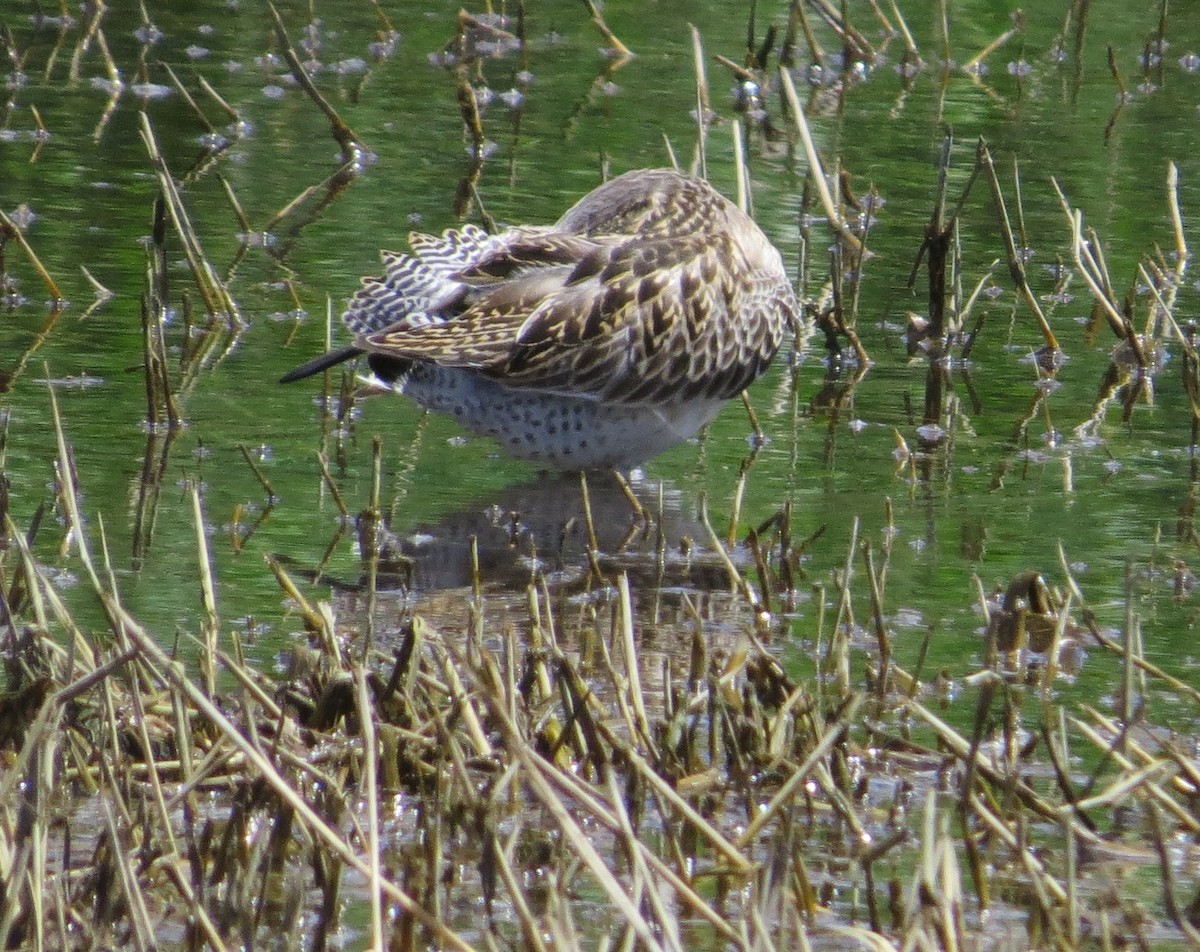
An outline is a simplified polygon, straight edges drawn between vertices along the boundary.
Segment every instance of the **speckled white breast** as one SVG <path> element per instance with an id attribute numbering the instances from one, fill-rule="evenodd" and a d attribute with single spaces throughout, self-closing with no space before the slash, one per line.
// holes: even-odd
<path id="1" fill-rule="evenodd" d="M 610 466 L 622 469 L 633 467 L 693 436 L 716 416 L 726 400 L 695 400 L 653 407 L 606 404 L 598 401 L 527 391 L 515 391 L 473 373 L 418 363 L 392 385 L 374 378 L 370 381 L 403 394 L 429 410 L 447 414 L 471 432 L 500 441 L 507 454 L 561 469 L 587 469 Z"/>

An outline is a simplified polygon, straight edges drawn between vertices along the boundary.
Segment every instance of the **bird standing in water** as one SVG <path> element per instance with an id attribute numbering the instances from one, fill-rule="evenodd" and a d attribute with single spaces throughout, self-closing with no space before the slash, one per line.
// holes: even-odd
<path id="1" fill-rule="evenodd" d="M 311 375 L 365 352 L 373 383 L 409 397 L 423 407 L 449 415 L 474 433 L 497 439 L 509 454 L 565 470 L 634 466 L 692 436 L 766 370 L 800 311 L 780 255 L 753 220 L 704 182 L 669 170 L 640 170 L 624 174 L 593 190 L 551 226 L 517 226 L 492 236 L 472 224 L 435 236 L 411 234 L 409 254 L 383 253 L 384 276 L 364 279 L 342 319 L 355 344 L 322 356 L 283 377 L 285 383 Z"/>

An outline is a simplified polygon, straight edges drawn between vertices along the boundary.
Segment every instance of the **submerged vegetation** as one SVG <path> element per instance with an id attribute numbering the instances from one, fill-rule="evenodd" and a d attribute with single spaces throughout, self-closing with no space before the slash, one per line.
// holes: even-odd
<path id="1" fill-rule="evenodd" d="M 380 170 L 357 113 L 411 29 L 387 4 L 370 3 L 329 29 L 319 8 L 236 12 L 257 30 L 261 99 L 292 110 L 274 130 L 300 157 L 306 183 L 266 211 L 280 180 L 252 171 L 254 124 L 195 44 L 161 57 L 166 12 L 145 3 L 136 22 L 100 3 L 5 23 L 9 99 L 0 134 L 0 562 L 0 948 L 775 949 L 1111 949 L 1200 945 L 1198 691 L 1164 639 L 1191 632 L 1200 395 L 1187 212 L 1200 195 L 1174 162 L 1142 170 L 1140 195 L 1155 196 L 1153 242 L 1137 252 L 1084 217 L 1070 170 L 1036 169 L 1051 201 L 1030 207 L 1030 169 L 980 136 L 964 147 L 942 129 L 918 183 L 924 234 L 888 237 L 905 183 L 860 173 L 820 126 L 884 74 L 897 84 L 892 114 L 930 87 L 939 118 L 961 88 L 1011 114 L 1053 73 L 1078 97 L 1088 37 L 1101 28 L 1088 0 L 1051 4 L 1062 27 L 1035 53 L 1024 15 L 970 48 L 943 6 L 925 40 L 901 4 L 796 2 L 748 9 L 741 54 L 710 52 L 706 29 L 676 23 L 686 56 L 667 60 L 692 98 L 651 154 L 704 175 L 720 169 L 741 207 L 763 213 L 762 195 L 798 195 L 769 229 L 795 270 L 806 319 L 784 368 L 730 412 L 672 480 L 601 473 L 540 479 L 446 501 L 465 459 L 506 472 L 416 417 L 407 439 L 370 433 L 352 372 L 326 371 L 316 409 L 299 390 L 235 423 L 227 407 L 321 346 L 306 309 L 333 290 L 315 291 L 312 231 Z M 523 4 L 436 15 L 452 34 L 419 53 L 441 95 L 427 123 L 454 141 L 454 185 L 437 169 L 457 216 L 495 227 L 488 176 L 508 177 L 507 213 L 520 214 L 517 144 L 568 27 Z M 146 228 L 135 268 L 84 235 L 65 249 L 38 239 L 39 170 L 56 154 L 37 92 L 85 83 L 107 98 L 84 137 L 100 145 L 135 103 L 136 172 L 126 195 Z M 1077 508 L 1065 531 L 964 519 L 949 544 L 938 512 L 968 479 L 987 485 L 977 508 L 1003 507 L 1006 483 L 1031 472 L 1074 501 L 1132 462 L 1180 470 L 1154 508 Z M 588 79 L 554 128 L 568 141 L 614 97 L 644 51 L 619 22 L 645 15 L 584 0 L 569 29 L 586 32 Z M 1115 96 L 1097 148 L 1119 138 L 1123 112 L 1200 67 L 1193 53 L 1166 54 L 1178 25 L 1164 0 L 1138 55 L 1142 82 L 1130 85 L 1110 44 L 1105 68 Z M 123 498 L 118 477 L 80 461 L 79 433 L 114 441 L 105 406 L 73 397 L 132 367 L 137 398 L 111 385 L 113 413 L 140 414 L 144 448 Z M 1174 443 L 1105 445 L 1116 421 L 1132 433 L 1138 414 L 1167 416 Z M 879 319 L 872 281 L 918 290 L 919 313 Z M 610 128 L 599 163 L 640 164 L 646 145 Z M 403 214 L 388 207 L 385 222 L 348 230 L 370 247 L 396 240 Z M 1056 402 L 1071 357 L 1090 373 L 1075 404 Z M 852 492 L 814 505 L 806 485 L 832 479 L 847 470 Z M 903 411 L 872 414 L 864 394 L 881 376 Z M 304 493 L 274 465 L 284 452 L 305 457 Z M 266 367 L 243 385 L 222 378 L 248 352 Z M 70 310 L 63 290 L 74 270 L 93 301 Z M 199 432 L 189 466 L 171 456 L 193 427 Z M 1096 524 L 1112 520 L 1120 550 L 1101 549 Z M 297 148 L 327 128 L 330 158 Z M 1000 89 L 987 64 L 1015 48 Z M 1050 268 L 1034 264 L 1033 246 L 1058 248 Z M 870 426 L 881 440 L 838 452 Z M 221 439 L 230 465 L 205 463 Z M 1004 391 L 1017 366 L 1030 385 Z M 490 70 L 514 80 L 498 94 Z M 228 61 L 230 85 L 248 64 Z"/>

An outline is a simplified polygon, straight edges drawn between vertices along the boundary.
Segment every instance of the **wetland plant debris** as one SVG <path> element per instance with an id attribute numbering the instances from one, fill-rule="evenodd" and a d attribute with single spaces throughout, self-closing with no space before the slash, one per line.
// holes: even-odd
<path id="1" fill-rule="evenodd" d="M 1119 717 L 1057 700 L 1053 662 L 1034 679 L 1009 677 L 1008 662 L 995 657 L 951 690 L 946 674 L 921 682 L 927 643 L 906 671 L 886 595 L 892 536 L 852 538 L 832 588 L 816 585 L 806 664 L 781 666 L 773 605 L 785 611 L 801 582 L 798 556 L 816 540 L 793 541 L 786 508 L 732 546 L 709 528 L 709 554 L 727 573 L 723 598 L 682 593 L 677 624 L 667 624 L 657 583 L 632 576 L 594 527 L 594 489 L 583 495 L 591 600 L 558 597 L 539 568 L 508 594 L 484 585 L 478 569 L 434 623 L 412 615 L 393 638 L 306 596 L 277 562 L 272 568 L 308 633 L 279 680 L 243 663 L 240 624 L 219 618 L 208 540 L 197 532 L 204 630 L 180 648 L 199 655 L 199 682 L 123 606 L 102 530 L 84 516 L 62 423 L 57 421 L 64 530 L 106 623 L 88 625 L 70 614 L 22 531 L 7 520 L 0 561 L 6 683 L 0 698 L 0 847 L 11 887 L 0 898 L 0 945 L 72 949 L 138 942 L 142 947 L 274 943 L 313 950 L 360 941 L 376 948 L 594 948 L 599 943 L 652 949 L 805 947 L 1083 949 L 1094 932 L 1119 932 L 1140 942 L 1187 934 L 1188 889 L 1167 859 L 1167 844 L 1200 832 L 1189 806 L 1200 787 L 1200 762 L 1165 731 L 1179 704 L 1200 704 L 1200 696 L 1144 659 L 1135 614 L 1118 640 L 1102 632 L 1064 560 L 1061 608 L 1034 571 L 1012 581 L 1002 609 L 1034 640 L 1052 623 L 1058 639 L 1073 605 L 1084 621 L 1072 628 L 1123 683 Z M 1115 891 L 1104 858 L 1138 841 L 1148 828 L 1153 849 L 1138 858 L 1146 889 Z M 627 510 L 653 542 L 656 515 Z M 994 612 L 994 643 L 1006 622 Z M 756 583 L 737 564 L 755 565 Z"/>
<path id="2" fill-rule="evenodd" d="M 368 613 L 317 601 L 278 558 L 267 565 L 307 634 L 277 679 L 247 667 L 241 655 L 250 620 L 221 618 L 201 486 L 183 487 L 195 521 L 201 615 L 193 633 L 148 632 L 124 605 L 103 522 L 82 513 L 82 486 L 51 389 L 58 443 L 53 500 L 17 527 L 3 458 L 11 417 L 0 410 L 0 873 L 0 948 L 326 947 L 354 942 L 378 948 L 808 948 L 1100 948 L 1195 943 L 1200 904 L 1193 868 L 1200 761 L 1175 728 L 1200 694 L 1150 661 L 1130 591 L 1119 637 L 1102 629 L 1069 570 L 1022 573 L 996 602 L 980 597 L 988 642 L 980 668 L 926 672 L 936 632 L 911 645 L 888 594 L 892 525 L 877 538 L 855 532 L 843 558 L 791 537 L 791 499 L 751 530 L 740 528 L 753 454 L 739 471 L 727 528 L 706 524 L 680 550 L 680 561 L 715 566 L 715 577 L 662 590 L 657 548 L 640 577 L 622 542 L 606 543 L 588 504 L 586 564 L 567 584 L 545 571 L 545 548 L 520 563 L 522 581 L 502 590 L 481 576 L 478 538 L 469 545 L 475 572 L 442 598 L 436 620 L 410 612 L 387 638 L 381 576 L 419 577 L 420 559 L 387 553 L 377 441 L 371 500 L 358 516 Z M 134 566 L 147 557 L 179 415 L 174 398 L 193 386 L 238 315 L 227 285 L 250 240 L 222 277 L 205 257 L 182 197 L 250 126 L 202 77 L 197 85 L 232 123 L 219 133 L 168 67 L 172 85 L 152 82 L 146 58 L 128 86 L 108 50 L 99 3 L 86 11 L 70 74 L 96 48 L 107 75 L 92 82 L 111 97 L 94 135 L 99 138 L 125 89 L 149 102 L 170 93 L 193 110 L 204 152 L 181 177 L 168 170 L 147 117 L 142 132 L 162 192 L 147 253 L 144 342 L 149 429 L 134 516 Z M 853 331 L 876 194 L 855 197 L 839 157 L 818 155 L 808 123 L 881 62 L 882 51 L 832 3 L 792 3 L 780 63 L 794 69 L 796 46 L 809 43 L 811 102 L 800 104 L 789 71 L 778 74 L 788 122 L 771 125 L 770 40 L 747 42 L 746 66 L 722 60 L 740 84 L 738 107 L 765 143 L 794 127 L 811 166 L 801 223 L 818 203 L 839 242 L 811 312 L 836 358 L 849 340 L 861 375 L 869 362 Z M 1058 302 L 1074 274 L 1096 301 L 1095 324 L 1115 331 L 1113 364 L 1080 439 L 1094 439 L 1109 402 L 1148 399 L 1168 342 L 1178 341 L 1196 451 L 1200 387 L 1193 326 L 1180 331 L 1173 314 L 1187 259 L 1175 178 L 1168 178 L 1177 256 L 1147 255 L 1119 294 L 1099 242 L 1064 196 L 1072 250 L 1055 283 Z M 962 369 L 979 326 L 963 337 L 972 303 L 995 288 L 986 274 L 966 298 L 942 185 L 928 233 L 930 308 L 911 327 L 930 363 L 925 412 L 911 414 L 919 452 L 896 430 L 898 463 L 925 486 L 956 435 L 939 365 L 951 350 Z M 274 36 L 292 55 L 261 57 L 268 89 L 303 88 L 342 147 L 342 167 L 256 229 L 223 179 L 239 227 L 282 262 L 297 235 L 359 170 L 366 150 L 309 81 L 313 75 L 363 76 L 365 60 L 317 61 L 325 38 L 314 20 L 294 50 L 282 28 Z M 526 53 L 521 23 L 464 15 L 450 58 L 473 165 L 460 190 L 460 210 L 475 202 L 485 156 L 483 61 Z M 1029 283 L 1019 177 L 1011 206 L 983 144 L 977 166 L 987 173 L 1013 284 L 1043 331 L 1036 394 L 1005 452 L 1020 459 L 1029 422 L 1045 409 L 1061 354 Z M 178 296 L 186 332 L 177 381 L 167 373 L 165 233 L 169 222 L 184 250 L 208 323 L 192 324 L 187 292 Z M 1113 689 L 1113 715 L 1056 695 L 1066 669 L 1053 646 L 1067 637 L 1095 648 L 1087 662 Z M 55 326 L 62 298 L 15 216 L 0 219 L 0 253 L 14 241 L 51 293 L 53 311 L 3 390 Z M 239 448 L 266 501 L 237 508 L 228 530 L 236 552 L 270 514 L 276 493 L 249 447 Z M 926 66 L 894 3 L 889 17 L 870 3 L 887 36 L 903 36 L 905 91 Z M 587 2 L 612 51 L 585 102 L 614 90 L 611 76 L 625 49 Z M 355 518 L 323 454 L 320 472 L 341 520 L 327 558 Z M 72 573 L 81 578 L 93 610 L 73 615 L 52 579 Z M 1140 95 L 1161 88 L 1163 25 L 1146 51 Z M 959 69 L 981 84 L 987 57 L 1024 30 L 1018 21 Z M 854 386 L 831 373 L 812 405 L 837 412 Z M 716 120 L 697 55 L 697 119 L 702 137 Z M 389 56 L 398 37 L 380 8 L 374 59 Z M 137 40 L 160 49 L 168 40 L 144 12 Z M 733 122 L 740 188 L 749 202 L 743 133 Z M 821 51 L 810 18 L 832 29 L 839 53 Z M 349 416 L 349 378 L 323 401 Z M 1178 529 L 1194 545 L 1194 485 Z M 58 146 L 31 106 L 36 129 L 19 138 Z M 651 504 L 638 515 L 649 539 L 662 525 Z M 74 30 L 76 20 L 37 14 L 39 27 Z M 20 94 L 29 79 L 16 61 L 10 88 Z M 1069 14 L 1082 49 L 1083 3 Z M 1030 64 L 1014 58 L 1011 78 L 1025 82 Z M 20 296 L 8 273 L 0 275 L 5 300 Z M 1122 101 L 1133 97 L 1110 57 Z M 59 549 L 53 566 L 33 554 Z M 500 96 L 515 111 L 522 93 Z"/>

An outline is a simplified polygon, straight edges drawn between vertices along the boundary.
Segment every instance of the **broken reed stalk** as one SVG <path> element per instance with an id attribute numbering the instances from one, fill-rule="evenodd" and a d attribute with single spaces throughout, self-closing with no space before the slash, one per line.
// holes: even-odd
<path id="1" fill-rule="evenodd" d="M 203 649 L 200 662 L 207 693 L 210 698 L 216 697 L 216 663 L 220 625 L 215 593 L 215 574 L 213 568 L 212 555 L 208 540 L 198 484 L 192 481 L 190 489 L 196 539 L 200 581 L 201 603 L 204 614 L 202 627 Z"/>
<path id="2" fill-rule="evenodd" d="M 1037 321 L 1047 349 L 1053 352 L 1060 352 L 1060 347 L 1036 298 L 1029 285 L 1021 252 L 1017 247 L 1007 209 L 991 155 L 985 141 L 981 137 L 977 146 L 977 164 L 982 167 L 990 186 L 1004 244 L 1010 275 L 1022 298 Z"/>
<path id="3" fill-rule="evenodd" d="M 479 106 L 474 90 L 465 67 L 457 70 L 456 87 L 456 98 L 464 128 L 471 140 L 471 154 L 477 161 L 485 155 L 486 139 Z"/>
<path id="4" fill-rule="evenodd" d="M 337 484 L 330 471 L 328 458 L 324 451 L 318 451 L 316 455 L 321 473 L 323 485 L 329 492 L 341 519 L 345 522 L 349 522 L 351 518 L 349 510 Z"/>
<path id="5" fill-rule="evenodd" d="M 610 901 L 633 930 L 646 949 L 662 952 L 663 947 L 657 938 L 655 930 L 619 883 L 563 801 L 555 795 L 549 780 L 559 772 L 543 766 L 543 762 L 527 746 L 516 725 L 509 720 L 503 705 L 490 704 L 493 717 L 511 752 L 524 769 L 524 776 L 529 790 L 548 812 L 565 838 Z M 501 682 L 498 669 L 485 658 L 485 675 L 492 689 L 489 693 L 499 698 Z"/>
<path id="6" fill-rule="evenodd" d="M 180 421 L 179 409 L 170 383 L 164 330 L 169 302 L 169 281 L 166 262 L 165 229 L 166 216 L 164 198 L 160 196 L 154 200 L 151 239 L 146 251 L 146 274 L 141 306 L 143 338 L 143 372 L 145 381 L 147 405 L 147 422 L 153 432 L 165 422 L 169 430 L 175 430 Z"/>
<path id="7" fill-rule="evenodd" d="M 941 355 L 947 343 L 946 313 L 947 295 L 946 273 L 950 246 L 958 220 L 945 221 L 946 193 L 953 140 L 951 134 L 944 136 L 938 167 L 938 182 L 933 212 L 926 226 L 924 240 L 918 255 L 918 263 L 922 256 L 926 256 L 928 281 L 929 335 L 938 345 L 936 351 L 931 352 L 931 359 Z"/>
<path id="8" fill-rule="evenodd" d="M 82 320 L 91 315 L 99 306 L 115 297 L 115 293 L 100 282 L 86 267 L 81 264 L 80 269 L 85 279 L 93 289 L 95 299 L 81 318 Z"/>
<path id="9" fill-rule="evenodd" d="M 909 64 L 920 65 L 922 61 L 915 39 L 898 5 L 897 0 L 890 0 L 892 13 L 896 20 L 900 34 L 903 39 L 905 47 L 904 62 Z M 944 62 L 950 62 L 948 29 L 944 29 Z M 941 22 L 946 23 L 944 15 Z"/>
<path id="10" fill-rule="evenodd" d="M 61 497 L 67 512 L 68 526 L 89 579 L 96 590 L 101 589 L 80 510 L 73 464 L 67 444 L 56 392 L 52 383 L 47 388 L 50 398 L 52 418 L 54 425 L 56 441 L 58 476 Z M 46 378 L 50 379 L 49 366 L 44 366 Z"/>
<path id="11" fill-rule="evenodd" d="M 712 112 L 701 34 L 697 28 L 689 24 L 692 45 L 695 76 L 697 136 L 697 154 L 699 162 L 699 177 L 707 181 L 707 141 L 709 118 Z"/>
<path id="12" fill-rule="evenodd" d="M 751 194 L 743 140 L 743 128 L 739 119 L 735 118 L 730 124 L 731 138 L 733 146 L 736 184 L 736 206 L 745 214 L 753 217 L 753 210 L 751 206 Z"/>
<path id="13" fill-rule="evenodd" d="M 1179 199 L 1179 175 L 1178 168 L 1173 161 L 1169 161 L 1167 166 L 1166 191 L 1170 218 L 1175 245 L 1177 274 L 1182 275 L 1190 258 L 1190 254 L 1183 225 Z"/>
<path id="14" fill-rule="evenodd" d="M 177 92 L 191 111 L 206 133 L 212 134 L 217 131 L 181 81 L 169 63 L 162 61 L 161 66 L 166 72 Z"/>
<path id="15" fill-rule="evenodd" d="M 226 176 L 218 174 L 217 178 L 221 185 L 237 220 L 243 236 L 245 236 L 240 245 L 238 254 L 242 255 L 248 247 L 248 240 L 254 233 L 254 228 L 233 187 Z M 227 279 L 229 276 L 229 271 L 227 271 Z"/>
<path id="16" fill-rule="evenodd" d="M 618 577 L 618 623 L 626 665 L 626 676 L 638 731 L 655 760 L 660 756 L 653 739 L 653 733 L 644 702 L 645 697 L 640 678 L 639 656 L 635 640 L 632 600 L 627 573 L 622 572 Z"/>
<path id="17" fill-rule="evenodd" d="M 160 151 L 148 114 L 144 112 L 139 113 L 141 124 L 141 135 L 159 183 L 161 194 L 171 221 L 179 238 L 188 264 L 210 318 L 223 318 L 230 329 L 241 329 L 244 325 L 237 306 L 205 254 L 176 184 Z"/>
<path id="18" fill-rule="evenodd" d="M 391 880 L 383 877 L 373 880 L 370 864 L 361 858 L 348 842 L 319 816 L 302 795 L 286 780 L 264 752 L 251 742 L 201 690 L 195 686 L 136 622 L 119 609 L 131 640 L 145 657 L 153 663 L 163 679 L 164 685 L 180 692 L 228 743 L 235 747 L 246 759 L 247 764 L 296 814 L 310 834 L 325 845 L 344 862 L 370 881 L 377 881 L 380 889 L 391 901 L 395 902 L 441 942 L 462 952 L 471 952 L 471 948 L 439 920 L 429 915 L 423 907 Z"/>
<path id="19" fill-rule="evenodd" d="M 757 619 L 762 621 L 763 607 L 753 588 L 734 564 L 727 551 L 709 520 L 706 497 L 702 494 L 699 501 L 701 521 L 709 538 L 711 547 L 724 566 L 734 589 L 739 592 L 753 611 Z"/>
<path id="20" fill-rule="evenodd" d="M 9 240 L 15 240 L 26 256 L 45 286 L 51 297 L 52 309 L 57 310 L 61 304 L 65 300 L 57 285 L 38 257 L 20 229 L 16 226 L 5 212 L 0 209 L 0 252 Z"/>
<path id="21" fill-rule="evenodd" d="M 203 75 L 197 75 L 196 80 L 201 88 L 217 105 L 226 115 L 235 126 L 243 122 L 242 116 L 211 84 Z"/>
<path id="22" fill-rule="evenodd" d="M 1118 104 L 1126 102 L 1130 97 L 1127 86 L 1118 66 L 1116 53 L 1113 45 L 1110 43 L 1106 45 L 1107 63 L 1111 74 L 1118 88 Z"/>
<path id="23" fill-rule="evenodd" d="M 960 67 L 963 72 L 972 73 L 978 69 L 980 63 L 1024 30 L 1025 24 L 1024 15 L 1014 15 L 1014 25 L 994 39 Z"/>
<path id="24" fill-rule="evenodd" d="M 878 0 L 867 0 L 868 4 L 879 23 L 880 28 L 885 36 L 889 36 L 897 32 L 897 31 L 885 13 L 879 5 Z"/>
<path id="25" fill-rule="evenodd" d="M 68 78 L 73 82 L 79 82 L 81 78 L 81 64 L 83 58 L 89 50 L 93 42 L 98 42 L 101 46 L 106 73 L 111 82 L 120 82 L 120 73 L 107 49 L 100 26 L 102 18 L 107 12 L 107 5 L 100 0 L 90 8 L 90 17 L 82 34 L 76 42 L 68 72 Z"/>
<path id="26" fill-rule="evenodd" d="M 248 466 L 266 495 L 268 506 L 272 506 L 278 498 L 271 483 L 262 469 L 255 461 L 250 451 L 245 444 L 238 443 L 238 448 Z"/>
<path id="27" fill-rule="evenodd" d="M 325 618 L 319 610 L 312 605 L 295 584 L 279 562 L 268 553 L 264 557 L 284 593 L 296 603 L 307 628 L 310 632 L 322 635 L 323 646 L 327 648 L 337 645 L 337 641 L 332 630 L 328 626 Z"/>
<path id="28" fill-rule="evenodd" d="M 739 468 L 739 472 L 731 502 L 729 526 L 726 537 L 726 544 L 731 547 L 736 546 L 742 507 L 748 482 L 748 475 L 753 462 L 753 455 L 743 458 Z"/>
<path id="29" fill-rule="evenodd" d="M 810 177 L 818 193 L 830 227 L 852 251 L 860 251 L 862 242 L 853 232 L 845 221 L 833 199 L 826 176 L 802 107 L 789 72 L 781 68 L 779 75 L 788 105 L 800 136 L 808 160 Z"/>
<path id="30" fill-rule="evenodd" d="M 606 580 L 599 563 L 599 544 L 592 512 L 590 493 L 586 472 L 581 471 L 579 475 L 580 481 L 581 502 L 583 510 L 587 543 L 587 555 L 592 576 L 595 581 L 601 584 L 606 584 Z"/>
<path id="31" fill-rule="evenodd" d="M 938 0 L 938 32 L 941 40 L 943 69 L 953 61 L 952 48 L 950 33 L 948 4 L 948 0 Z M 896 8 L 896 0 L 892 0 L 892 7 Z"/>
<path id="32" fill-rule="evenodd" d="M 799 0 L 792 0 L 789 4 L 789 23 L 779 58 L 781 67 L 792 67 L 795 63 L 796 33 L 802 33 L 809 52 L 809 57 L 814 64 L 825 65 L 826 55 L 809 21 L 803 5 Z"/>
<path id="33" fill-rule="evenodd" d="M 874 49 L 865 36 L 850 23 L 846 15 L 846 5 L 842 5 L 840 11 L 828 0 L 808 0 L 808 4 L 841 39 L 844 52 L 846 61 L 850 62 L 853 57 L 871 63 L 875 57 Z"/>
<path id="34" fill-rule="evenodd" d="M 367 568 L 367 608 L 366 631 L 362 647 L 362 662 L 366 663 L 375 644 L 376 626 L 376 611 L 383 526 L 383 513 L 381 502 L 383 452 L 381 438 L 377 435 L 372 438 L 372 470 L 371 493 L 368 508 L 360 517 L 364 527 L 360 531 L 360 541 Z"/>
<path id="35" fill-rule="evenodd" d="M 1056 180 L 1051 180 L 1071 230 L 1072 256 L 1077 272 L 1089 289 L 1095 302 L 1100 306 L 1110 327 L 1119 338 L 1128 343 L 1140 367 L 1147 367 L 1147 359 L 1143 345 L 1128 316 L 1116 301 L 1103 258 L 1102 248 L 1095 235 L 1084 235 L 1082 211 L 1072 206 Z"/>
<path id="36" fill-rule="evenodd" d="M 11 389 L 15 381 L 23 375 L 30 360 L 48 339 L 62 316 L 66 313 L 66 309 L 55 307 L 50 310 L 45 321 L 32 340 L 11 369 L 0 371 L 0 392 L 5 392 Z M 0 245 L 0 269 L 3 262 L 2 245 Z"/>
<path id="37" fill-rule="evenodd" d="M 375 728 L 373 707 L 367 685 L 365 670 L 359 665 L 355 670 L 355 697 L 362 736 L 363 784 L 367 807 L 367 830 L 369 902 L 371 918 L 371 949 L 385 949 L 383 926 L 384 920 L 382 901 L 384 894 L 382 883 L 380 817 L 378 794 L 379 788 L 377 776 L 378 748 Z"/>
<path id="38" fill-rule="evenodd" d="M 888 693 L 892 665 L 891 638 L 886 628 L 883 618 L 882 590 L 879 576 L 876 571 L 870 538 L 865 538 L 862 547 L 864 566 L 869 585 L 872 620 L 875 633 L 879 659 L 878 682 L 878 698 L 882 702 Z"/>
<path id="39" fill-rule="evenodd" d="M 1158 309 L 1158 314 L 1166 323 L 1183 348 L 1187 359 L 1194 360 L 1196 356 L 1192 341 L 1180 328 L 1174 317 L 1174 311 L 1180 288 L 1184 286 L 1184 281 L 1190 259 L 1190 254 L 1183 226 L 1179 197 L 1179 177 L 1177 165 L 1169 161 L 1166 176 L 1166 193 L 1169 216 L 1172 224 L 1175 260 L 1173 269 L 1155 269 L 1155 278 L 1148 273 L 1146 262 L 1139 264 L 1139 275 L 1150 290 Z M 1200 416 L 1200 406 L 1193 391 L 1185 384 L 1194 415 Z M 1146 333 L 1147 337 L 1154 333 L 1148 318 Z M 1151 318 L 1156 314 L 1152 307 Z"/>
<path id="40" fill-rule="evenodd" d="M 618 65 L 623 64 L 634 56 L 633 52 L 617 37 L 609 27 L 596 4 L 591 0 L 581 0 L 591 16 L 593 22 L 613 49 Z"/>
<path id="41" fill-rule="evenodd" d="M 268 2 L 268 7 L 274 22 L 277 39 L 282 48 L 284 57 L 296 82 L 329 121 L 331 134 L 340 147 L 343 164 L 348 166 L 360 164 L 365 150 L 361 140 L 350 128 L 315 86 L 304 68 L 291 43 L 282 19 L 274 3 Z"/>
<path id="42" fill-rule="evenodd" d="M 828 652 L 838 687 L 840 697 L 846 697 L 850 692 L 849 649 L 849 633 L 855 625 L 851 596 L 851 583 L 858 544 L 860 521 L 857 515 L 852 522 L 850 538 L 840 577 L 836 579 L 838 587 L 838 605 L 832 629 Z M 828 662 L 825 667 L 828 673 L 831 666 Z"/>

